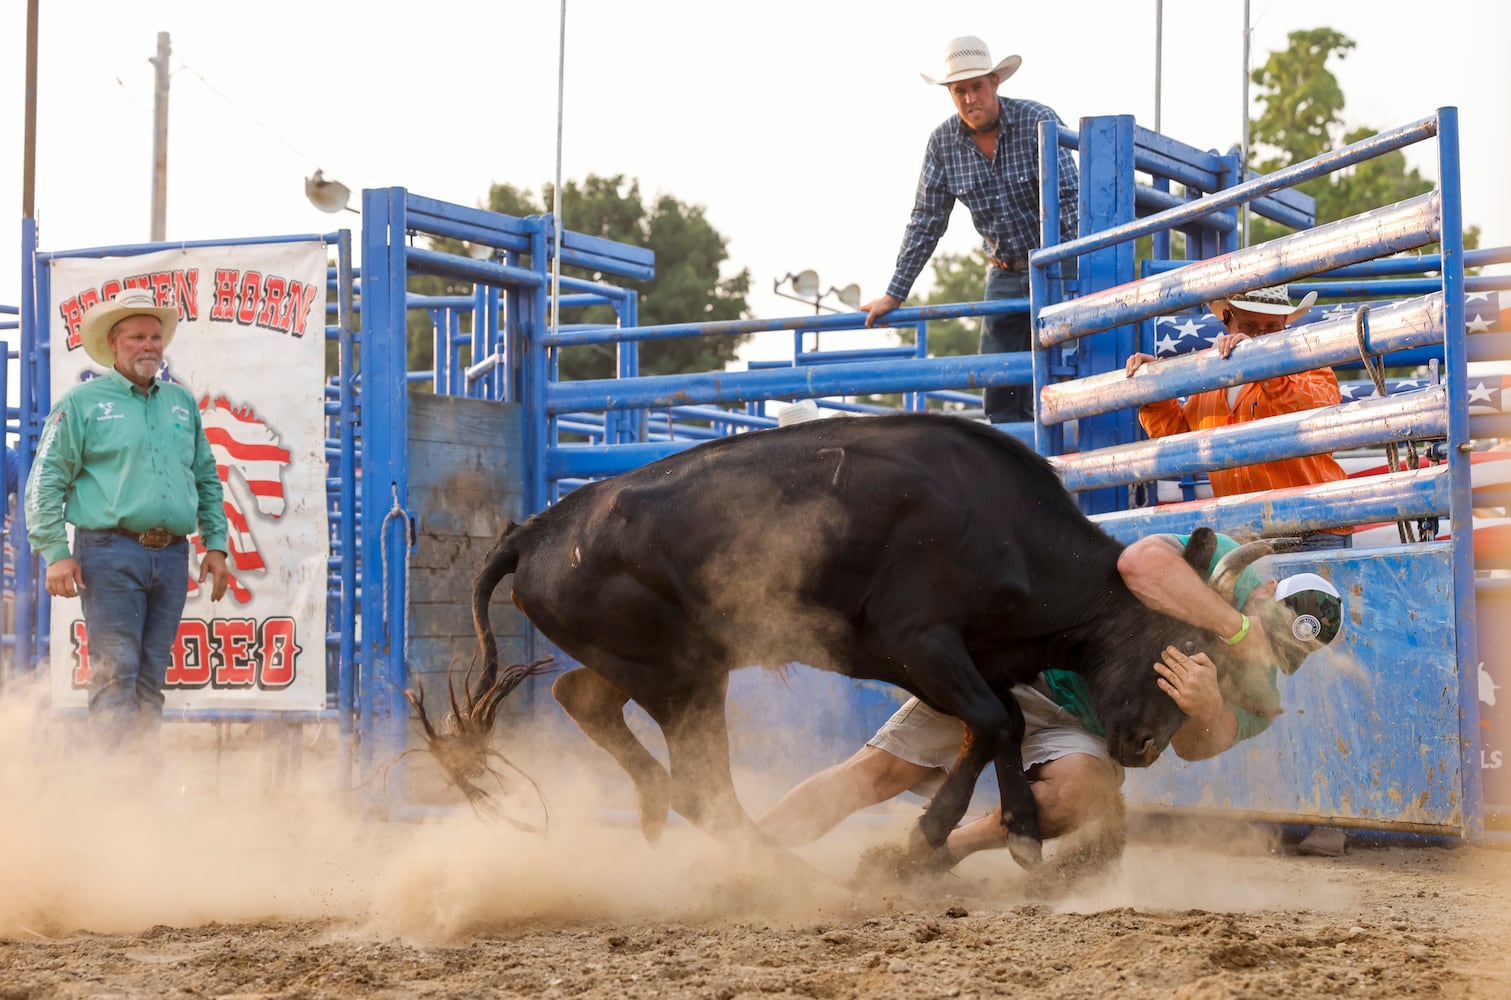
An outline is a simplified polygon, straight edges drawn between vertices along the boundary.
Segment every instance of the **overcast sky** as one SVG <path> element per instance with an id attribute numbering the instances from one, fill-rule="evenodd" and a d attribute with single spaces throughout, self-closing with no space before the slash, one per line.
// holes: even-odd
<path id="1" fill-rule="evenodd" d="M 304 198 L 302 179 L 317 167 L 355 189 L 395 185 L 423 195 L 474 206 L 496 181 L 536 190 L 556 172 L 559 0 L 440 0 L 406 5 L 275 0 L 246 5 L 189 0 L 43 0 L 40 20 L 36 213 L 45 250 L 145 241 L 150 233 L 153 55 L 159 30 L 171 35 L 167 231 L 169 240 L 322 232 L 359 223 L 357 215 L 319 213 Z M 563 177 L 619 173 L 639 180 L 647 198 L 664 193 L 700 206 L 727 239 L 732 267 L 752 270 L 754 313 L 768 317 L 803 314 L 806 307 L 772 295 L 773 282 L 804 268 L 818 269 L 823 287 L 858 283 L 866 300 L 884 290 L 911 202 L 925 137 L 952 110 L 946 93 L 918 76 L 937 69 L 946 39 L 965 32 L 983 36 L 995 57 L 1021 53 L 1024 65 L 1001 92 L 1046 102 L 1073 126 L 1083 115 L 1130 114 L 1150 128 L 1155 122 L 1155 0 L 1082 0 L 1078 3 L 775 0 L 740 5 L 699 0 L 568 0 L 566 16 Z M 1502 55 L 1511 33 L 1511 4 L 1481 0 L 1440 0 L 1432 4 L 1347 0 L 1252 0 L 1252 58 L 1257 65 L 1294 30 L 1331 26 L 1359 44 L 1332 68 L 1344 87 L 1348 125 L 1390 129 L 1454 104 L 1461 116 L 1465 220 L 1483 227 L 1485 245 L 1511 245 L 1511 62 Z M 1165 0 L 1161 126 L 1167 134 L 1198 147 L 1226 150 L 1242 137 L 1242 0 Z M 0 305 L 19 303 L 26 3 L 0 4 L 0 128 L 7 136 L 0 188 L 11 207 L 0 243 Z M 976 243 L 967 218 L 958 212 L 944 246 L 959 253 Z M 1435 146 L 1409 150 L 1411 164 L 1436 177 Z"/>

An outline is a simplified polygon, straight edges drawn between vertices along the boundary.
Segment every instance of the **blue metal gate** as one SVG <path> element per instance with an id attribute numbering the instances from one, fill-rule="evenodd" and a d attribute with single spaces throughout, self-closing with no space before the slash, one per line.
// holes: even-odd
<path id="1" fill-rule="evenodd" d="M 895 310 L 888 322 L 916 332 L 911 350 L 886 343 L 842 354 L 805 349 L 805 335 L 862 328 L 863 314 L 638 327 L 634 283 L 655 273 L 649 251 L 556 229 L 550 215 L 521 219 L 419 197 L 399 188 L 364 191 L 360 271 L 344 246 L 334 276 L 341 375 L 330 390 L 333 560 L 341 601 L 332 621 L 333 712 L 354 740 L 362 779 L 408 746 L 404 689 L 417 668 L 407 657 L 417 525 L 411 501 L 410 392 L 422 379 L 434 394 L 490 401 L 518 413 L 520 515 L 541 509 L 574 484 L 628 469 L 709 438 L 775 424 L 768 402 L 816 398 L 830 408 L 873 412 L 877 394 L 901 392 L 904 407 L 957 406 L 987 385 L 1032 384 L 1039 400 L 1036 424 L 1012 428 L 1058 462 L 1065 482 L 1109 531 L 1124 539 L 1208 523 L 1232 534 L 1282 534 L 1325 526 L 1439 518 L 1451 528 L 1448 540 L 1269 560 L 1268 573 L 1303 563 L 1343 584 L 1351 623 L 1340 658 L 1307 667 L 1284 692 L 1290 718 L 1244 748 L 1202 765 L 1161 764 L 1129 781 L 1133 801 L 1153 805 L 1221 809 L 1270 818 L 1473 836 L 1483 832 L 1470 458 L 1473 441 L 1505 435 L 1505 415 L 1469 416 L 1467 362 L 1507 355 L 1504 330 L 1466 338 L 1464 294 L 1511 283 L 1465 277 L 1465 265 L 1508 259 L 1505 251 L 1466 255 L 1462 245 L 1456 112 L 1452 108 L 1274 174 L 1243 180 L 1235 154 L 1215 157 L 1139 128 L 1127 117 L 1083 119 L 1078 130 L 1046 126 L 1040 141 L 1076 148 L 1083 166 L 1081 237 L 1033 254 L 1030 299 Z M 1439 363 L 1444 381 L 1211 435 L 1142 441 L 1131 413 L 1139 403 L 1356 359 L 1361 348 L 1393 364 Z M 1156 353 L 1156 325 L 1217 296 L 1285 281 L 1345 301 L 1370 300 L 1367 325 L 1322 311 L 1223 372 L 1194 352 L 1138 380 L 1122 377 L 1122 360 L 1135 347 Z M 1140 486 L 1273 458 L 1406 441 L 1440 441 L 1444 464 L 1310 490 L 1192 505 L 1132 506 Z M 1425 141 L 1437 146 L 1438 190 L 1350 219 L 1311 228 L 1311 204 L 1293 185 Z M 794 333 L 791 364 L 672 376 L 639 376 L 637 344 L 667 337 L 737 335 L 771 329 Z M 1031 354 L 928 358 L 927 324 L 938 319 L 1030 311 L 1037 335 Z M 560 380 L 554 363 L 560 348 L 591 343 L 615 345 L 620 371 L 614 379 Z M 829 677 L 851 709 L 840 740 L 881 721 L 893 693 Z M 430 315 L 436 336 L 433 371 L 408 371 L 406 323 L 416 309 Z M 1300 230 L 1268 244 L 1238 247 L 1236 214 L 1243 206 Z M 618 318 L 613 324 L 551 326 L 548 308 L 555 279 L 561 309 L 608 304 Z M 471 286 L 471 294 L 427 298 L 408 291 L 415 274 L 440 275 Z M 1135 275 L 1133 241 L 1147 235 L 1166 256 Z M 27 450 L 37 415 L 32 387 L 18 427 Z M 1043 176 L 1044 218 L 1058 218 L 1055 177 Z M 744 685 L 753 699 L 782 696 L 758 677 Z M 485 256 L 435 250 L 439 240 L 464 241 Z M 1168 260 L 1171 233 L 1185 235 L 1186 260 Z M 601 281 L 558 274 L 560 265 L 590 269 Z M 1061 264 L 1078 259 L 1077 280 L 1059 278 Z M 1402 256 L 1437 242 L 1438 254 Z"/>

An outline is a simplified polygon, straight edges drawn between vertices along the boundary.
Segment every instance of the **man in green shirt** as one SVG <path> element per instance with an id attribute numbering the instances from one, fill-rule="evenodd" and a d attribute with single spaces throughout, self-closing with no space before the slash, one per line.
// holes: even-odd
<path id="1" fill-rule="evenodd" d="M 187 536 L 197 530 L 206 549 L 198 580 L 212 579 L 211 600 L 220 600 L 228 586 L 227 531 L 221 483 L 194 396 L 184 387 L 157 378 L 177 323 L 177 308 L 158 305 L 150 289 L 124 289 L 112 300 L 99 302 L 84 315 L 79 329 L 84 350 L 107 371 L 63 392 L 47 418 L 25 491 L 29 546 L 47 562 L 46 588 L 49 595 L 80 598 L 89 647 L 89 715 L 109 745 L 154 734 L 161 717 L 164 681 L 187 596 L 189 549 Z M 73 548 L 69 543 L 64 522 L 75 525 Z"/>
<path id="2" fill-rule="evenodd" d="M 1272 627 L 1283 623 L 1298 640 L 1285 648 L 1303 650 L 1302 642 L 1331 642 L 1341 622 L 1341 600 L 1335 588 L 1315 574 L 1300 574 L 1275 583 L 1262 583 L 1250 567 L 1240 576 L 1235 592 L 1236 608 L 1226 603 L 1182 558 L 1187 536 L 1154 535 L 1126 547 L 1118 568 L 1130 590 L 1149 606 L 1225 637 L 1244 665 L 1224 679 L 1204 653 L 1189 657 L 1171 646 L 1151 669 L 1152 679 L 1188 716 L 1169 744 L 1186 761 L 1209 758 L 1263 731 L 1280 711 L 1277 671 L 1294 672 L 1300 657 L 1279 657 L 1259 621 L 1259 608 L 1277 601 L 1285 612 L 1269 620 Z M 912 698 L 853 756 L 801 782 L 773 806 L 758 824 L 775 842 L 793 847 L 818 838 L 851 813 L 909 790 L 931 795 L 957 757 L 964 734 L 961 722 Z M 1012 689 L 1026 722 L 1022 756 L 1045 839 L 1062 836 L 1088 823 L 1118 813 L 1124 770 L 1109 754 L 1083 678 L 1070 670 L 1047 670 L 1033 683 Z M 950 865 L 978 850 L 1006 846 L 1006 831 L 996 810 L 950 832 L 943 858 Z M 1207 574 L 1238 543 L 1221 534 Z"/>

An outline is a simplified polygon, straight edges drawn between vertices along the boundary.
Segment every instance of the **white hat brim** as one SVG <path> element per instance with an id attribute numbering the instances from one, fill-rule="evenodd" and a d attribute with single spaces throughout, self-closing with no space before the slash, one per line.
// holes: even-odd
<path id="1" fill-rule="evenodd" d="M 1004 82 L 1016 72 L 1022 63 L 1021 56 L 1014 54 L 1003 59 L 993 68 L 984 72 L 974 69 L 957 71 L 941 79 L 936 79 L 922 73 L 919 74 L 928 84 L 946 86 L 953 83 L 984 76 L 994 73 L 998 75 L 998 85 Z"/>
<path id="2" fill-rule="evenodd" d="M 1318 294 L 1315 290 L 1307 293 L 1299 304 L 1293 306 L 1276 303 L 1269 303 L 1249 301 L 1237 301 L 1225 298 L 1213 300 L 1206 304 L 1208 309 L 1214 316 L 1220 316 L 1221 310 L 1224 306 L 1241 311 L 1266 315 L 1285 315 L 1289 324 L 1308 311 L 1316 301 Z"/>
<path id="3" fill-rule="evenodd" d="M 1285 577 L 1277 583 L 1275 594 L 1276 600 L 1282 600 L 1296 593 L 1307 590 L 1316 590 L 1341 600 L 1341 595 L 1331 583 L 1319 575 L 1307 572 Z"/>

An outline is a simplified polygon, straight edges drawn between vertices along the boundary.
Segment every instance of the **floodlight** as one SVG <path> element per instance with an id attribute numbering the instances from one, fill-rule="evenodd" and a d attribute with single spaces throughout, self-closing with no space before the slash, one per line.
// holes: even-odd
<path id="1" fill-rule="evenodd" d="M 316 169 L 312 176 L 305 178 L 305 192 L 309 201 L 320 210 L 329 213 L 335 213 L 347 210 L 351 192 L 347 186 L 337 181 L 325 179 L 322 169 Z"/>
<path id="2" fill-rule="evenodd" d="M 807 297 L 816 297 L 819 289 L 819 276 L 815 270 L 809 269 L 802 271 L 795 275 L 790 275 L 793 289 L 800 295 Z"/>

